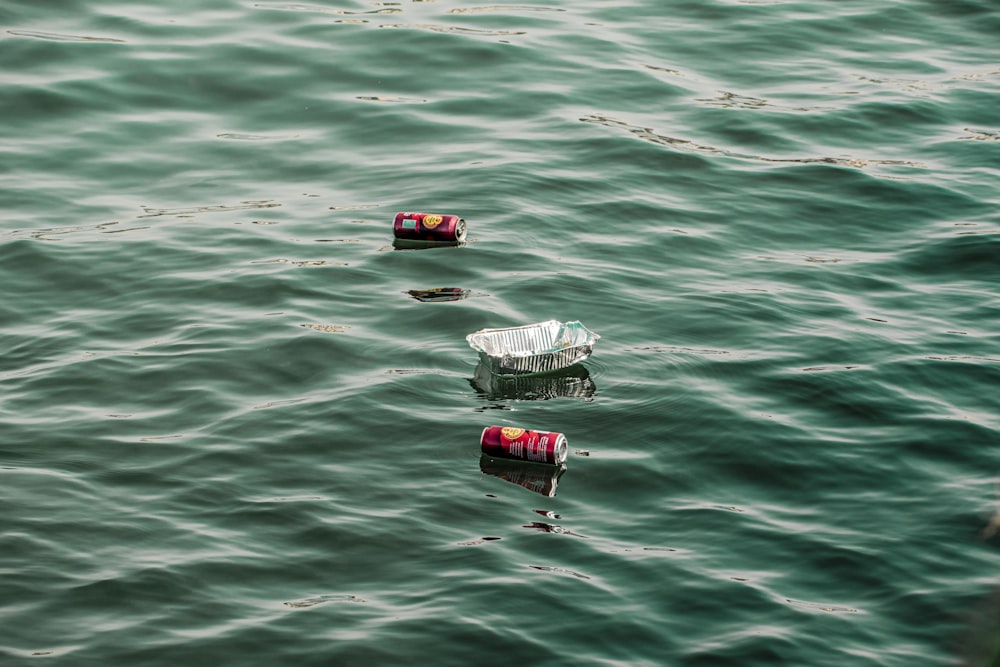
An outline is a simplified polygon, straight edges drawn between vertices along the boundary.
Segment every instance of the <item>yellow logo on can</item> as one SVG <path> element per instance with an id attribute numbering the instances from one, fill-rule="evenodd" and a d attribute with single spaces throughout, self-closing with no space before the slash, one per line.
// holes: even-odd
<path id="1" fill-rule="evenodd" d="M 423 226 L 427 228 L 432 229 L 438 226 L 443 221 L 443 217 L 440 215 L 426 215 L 422 221 Z"/>
<path id="2" fill-rule="evenodd" d="M 521 428 L 513 427 L 504 427 L 501 431 L 502 437 L 509 440 L 514 440 L 518 438 L 525 433 L 525 429 Z"/>

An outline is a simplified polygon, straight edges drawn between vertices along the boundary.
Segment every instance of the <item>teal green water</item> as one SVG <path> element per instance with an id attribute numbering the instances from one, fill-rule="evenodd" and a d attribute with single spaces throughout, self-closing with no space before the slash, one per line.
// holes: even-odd
<path id="1" fill-rule="evenodd" d="M 461 1 L 175 2 L 166 6 L 104 0 L 0 7 L 0 285 L 0 662 L 5 665 L 570 665 L 575 666 L 992 665 L 1000 651 L 1000 103 L 1000 14 L 989 0 L 830 2 L 736 0 L 472 4 Z M 602 336 L 591 359 L 562 377 L 505 383 L 482 373 L 466 333 L 551 319 L 579 320 Z M 563 431 L 571 454 L 564 473 L 480 461 L 479 432 L 492 423 Z M 469 243 L 457 248 L 394 250 L 390 220 L 400 210 L 459 214 L 469 222 Z M 418 301 L 407 292 L 445 287 L 469 290 L 462 301 Z"/>

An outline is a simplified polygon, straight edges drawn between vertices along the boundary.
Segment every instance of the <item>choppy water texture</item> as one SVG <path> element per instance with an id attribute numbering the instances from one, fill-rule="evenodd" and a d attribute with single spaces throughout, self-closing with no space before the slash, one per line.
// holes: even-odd
<path id="1" fill-rule="evenodd" d="M 861 2 L 772 1 L 477 3 L 453 1 L 22 3 L 1 7 L 0 341 L 0 655 L 5 666 L 41 660 L 64 665 L 989 665 L 1000 650 L 1000 398 L 1000 213 L 1000 13 L 988 0 Z M 578 320 L 603 336 L 591 359 L 562 377 L 504 380 L 482 373 L 466 333 L 551 319 Z M 564 431 L 571 446 L 566 471 L 498 465 L 479 456 L 479 432 L 490 423 Z M 397 210 L 461 214 L 470 226 L 465 247 L 394 250 L 390 219 Z"/>

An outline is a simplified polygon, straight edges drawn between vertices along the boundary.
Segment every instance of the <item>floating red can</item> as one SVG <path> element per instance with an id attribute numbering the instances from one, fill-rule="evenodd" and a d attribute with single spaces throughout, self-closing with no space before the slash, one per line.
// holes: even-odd
<path id="1" fill-rule="evenodd" d="M 466 234 L 466 222 L 458 216 L 450 215 L 404 212 L 398 212 L 395 216 L 393 224 L 393 232 L 396 239 L 434 243 L 447 243 L 456 244 L 464 241 Z"/>
<path id="2" fill-rule="evenodd" d="M 562 433 L 537 431 L 516 427 L 489 426 L 484 429 L 481 436 L 481 445 L 483 453 L 499 458 L 536 462 L 557 465 L 561 464 L 567 459 L 568 447 L 566 438 Z"/>

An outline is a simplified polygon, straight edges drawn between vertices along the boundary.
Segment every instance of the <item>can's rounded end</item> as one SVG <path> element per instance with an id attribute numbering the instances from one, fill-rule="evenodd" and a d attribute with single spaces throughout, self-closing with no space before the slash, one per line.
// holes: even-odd
<path id="1" fill-rule="evenodd" d="M 554 446 L 554 462 L 556 465 L 560 465 L 564 463 L 568 456 L 568 445 L 566 437 L 562 434 L 559 435 Z"/>
<path id="2" fill-rule="evenodd" d="M 456 224 L 455 233 L 455 241 L 461 242 L 465 240 L 467 229 L 467 225 L 465 219 L 459 219 Z"/>

